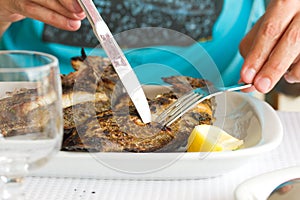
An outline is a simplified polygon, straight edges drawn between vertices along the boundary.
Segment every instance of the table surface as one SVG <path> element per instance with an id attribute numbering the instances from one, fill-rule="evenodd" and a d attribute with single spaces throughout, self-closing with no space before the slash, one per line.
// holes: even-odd
<path id="1" fill-rule="evenodd" d="M 179 200 L 189 199 L 190 200 L 197 200 L 201 199 L 210 200 L 234 200 L 234 189 L 241 183 L 249 178 L 259 174 L 287 167 L 298 165 L 300 161 L 300 145 L 297 144 L 300 139 L 300 112 L 280 112 L 279 110 L 278 114 L 282 122 L 284 130 L 284 137 L 283 141 L 279 147 L 269 153 L 257 156 L 237 169 L 221 176 L 214 178 L 195 180 L 170 180 L 166 181 L 120 180 L 112 180 L 69 178 L 39 177 L 27 177 L 25 181 L 24 188 L 26 195 L 26 199 L 35 200 L 85 200 L 83 199 L 91 200 L 95 199 L 108 200 L 133 200 L 162 200 L 166 199 Z"/>

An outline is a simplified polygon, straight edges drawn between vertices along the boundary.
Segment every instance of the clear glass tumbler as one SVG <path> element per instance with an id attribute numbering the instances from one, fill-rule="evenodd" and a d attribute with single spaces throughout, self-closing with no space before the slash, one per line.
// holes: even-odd
<path id="1" fill-rule="evenodd" d="M 60 149 L 63 132 L 63 127 L 61 91 L 61 84 L 60 75 L 57 58 L 51 55 L 39 52 L 25 51 L 0 51 L 0 200 L 25 199 L 22 183 L 24 178 L 30 170 L 40 167 L 44 164 Z"/>

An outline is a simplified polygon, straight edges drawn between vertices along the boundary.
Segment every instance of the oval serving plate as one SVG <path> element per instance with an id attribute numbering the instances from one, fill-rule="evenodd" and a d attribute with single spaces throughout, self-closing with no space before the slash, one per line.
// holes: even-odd
<path id="1" fill-rule="evenodd" d="M 247 94 L 236 92 L 231 92 L 216 96 L 217 105 L 215 115 L 216 119 L 214 125 L 221 127 L 229 133 L 244 140 L 244 146 L 240 149 L 235 151 L 187 153 L 186 152 L 162 153 L 105 153 L 61 152 L 54 156 L 50 162 L 40 169 L 32 172 L 30 175 L 35 176 L 77 177 L 115 179 L 149 179 L 153 180 L 158 179 L 195 179 L 213 177 L 218 176 L 233 170 L 247 163 L 254 156 L 269 152 L 279 146 L 283 136 L 283 130 L 281 122 L 274 109 L 265 102 L 255 98 Z M 156 87 L 144 88 L 147 95 L 151 96 L 156 92 L 160 92 L 162 88 Z"/>

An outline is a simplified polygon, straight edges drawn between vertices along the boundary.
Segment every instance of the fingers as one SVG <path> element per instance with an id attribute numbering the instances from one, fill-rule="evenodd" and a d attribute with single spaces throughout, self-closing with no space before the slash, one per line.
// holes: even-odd
<path id="1" fill-rule="evenodd" d="M 19 13 L 27 17 L 35 19 L 51 25 L 61 29 L 73 31 L 79 29 L 81 25 L 81 20 L 85 17 L 83 13 L 75 13 L 70 11 L 66 8 L 58 1 L 49 0 L 45 0 L 41 1 L 41 0 L 26 1 L 22 0 L 24 1 L 20 1 L 15 5 L 14 10 L 14 12 Z"/>
<path id="2" fill-rule="evenodd" d="M 299 54 L 300 50 L 300 17 L 298 13 L 300 9 L 299 2 L 295 0 L 288 1 L 279 0 L 273 1 L 263 17 L 257 24 L 248 34 L 241 49 L 241 54 L 246 57 L 241 73 L 241 78 L 243 82 L 249 83 L 253 83 L 255 88 L 259 91 L 263 93 L 269 92 L 284 74 L 289 67 L 295 60 Z M 245 45 L 250 45 L 252 47 L 244 48 Z"/>
<path id="3" fill-rule="evenodd" d="M 300 14 L 295 16 L 295 17 L 270 55 L 267 61 L 260 70 L 256 76 L 254 82 L 255 87 L 260 91 L 265 93 L 275 86 L 275 85 L 286 72 L 298 57 L 300 50 Z M 292 71 L 296 72 L 295 65 Z"/>
<path id="4" fill-rule="evenodd" d="M 59 2 L 66 8 L 70 11 L 75 13 L 79 13 L 83 12 L 83 11 L 80 5 L 77 0 L 58 0 L 58 2 Z"/>
<path id="5" fill-rule="evenodd" d="M 252 82 L 256 74 L 260 69 L 267 59 L 275 45 L 288 25 L 292 18 L 294 14 L 290 12 L 290 8 L 293 4 L 286 6 L 282 6 L 279 4 L 275 4 L 275 1 L 272 1 L 273 5 L 271 4 L 269 8 L 266 12 L 263 19 L 260 23 L 259 29 L 253 41 L 251 48 L 246 56 L 242 73 L 243 80 L 250 83 Z M 283 13 L 287 15 L 283 18 Z"/>
<path id="6" fill-rule="evenodd" d="M 66 17 L 75 20 L 79 20 L 83 19 L 84 15 L 82 10 L 78 11 L 74 11 L 76 10 L 69 4 L 64 3 L 67 1 L 71 3 L 70 0 L 63 0 L 64 4 L 57 0 L 33 0 L 31 1 L 41 6 L 47 8 L 45 9 L 53 10 L 53 11 Z M 71 0 L 76 2 L 78 2 L 75 0 Z M 65 6 L 68 5 L 70 6 Z"/>

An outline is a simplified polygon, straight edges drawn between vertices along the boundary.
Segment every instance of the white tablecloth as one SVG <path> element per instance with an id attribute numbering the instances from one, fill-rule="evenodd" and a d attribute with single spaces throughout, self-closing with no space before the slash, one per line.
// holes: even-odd
<path id="1" fill-rule="evenodd" d="M 300 113 L 292 112 L 277 112 L 283 124 L 284 130 L 284 138 L 282 144 L 274 150 L 266 154 L 256 157 L 241 167 L 231 172 L 219 177 L 209 179 L 195 180 L 160 181 L 108 180 L 90 179 L 39 177 L 27 177 L 25 183 L 24 188 L 27 199 L 34 200 L 92 200 L 94 199 L 101 200 L 162 200 L 166 199 L 179 200 L 234 200 L 233 194 L 235 189 L 240 183 L 253 176 L 273 170 L 300 164 L 300 137 Z"/>

